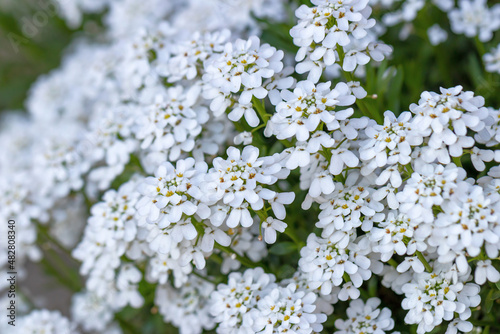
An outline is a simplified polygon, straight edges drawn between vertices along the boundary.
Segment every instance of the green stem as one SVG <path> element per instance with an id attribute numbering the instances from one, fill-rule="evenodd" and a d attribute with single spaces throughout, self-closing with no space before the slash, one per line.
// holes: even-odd
<path id="1" fill-rule="evenodd" d="M 252 104 L 254 108 L 255 109 L 265 125 L 267 122 L 267 120 L 270 116 L 266 111 L 264 102 L 265 101 L 257 99 L 254 95 L 254 97 L 252 97 Z"/>
<path id="2" fill-rule="evenodd" d="M 500 328 L 500 323 L 499 323 L 492 321 L 476 320 L 472 319 L 468 319 L 473 325 L 478 326 L 489 326 L 497 328 Z"/>
<path id="3" fill-rule="evenodd" d="M 423 264 L 427 272 L 431 273 L 433 272 L 433 269 L 427 261 L 423 255 L 420 251 L 416 251 L 416 254 L 418 258 Z"/>
<path id="4" fill-rule="evenodd" d="M 17 288 L 19 289 L 20 294 L 24 300 L 28 305 L 31 309 L 36 308 L 36 304 L 33 301 L 29 296 L 29 294 L 24 291 L 22 286 L 18 286 Z"/>
<path id="5" fill-rule="evenodd" d="M 393 259 L 391 258 L 387 263 L 391 265 L 392 267 L 396 268 L 398 267 L 398 263 Z"/>
<path id="6" fill-rule="evenodd" d="M 368 107 L 363 100 L 359 99 L 356 99 L 356 104 L 364 115 L 373 119 L 377 121 L 377 123 L 382 124 L 384 120 L 382 115 L 381 114 L 376 112 L 377 111 L 372 112 Z M 344 61 L 345 55 L 344 51 L 342 47 L 338 46 L 337 51 L 339 55 L 339 64 L 342 68 L 343 67 L 343 63 Z M 357 81 L 353 73 L 345 71 L 342 70 L 343 73 L 345 77 L 349 82 L 353 81 Z"/>
<path id="7" fill-rule="evenodd" d="M 253 133 L 257 131 L 266 126 L 266 123 L 264 123 L 260 125 L 255 128 L 250 132 Z"/>
<path id="8" fill-rule="evenodd" d="M 203 280 L 212 284 L 217 285 L 217 282 L 214 281 L 200 274 L 195 271 L 193 271 L 193 274 Z"/>
<path id="9" fill-rule="evenodd" d="M 289 226 L 286 228 L 285 229 L 284 234 L 286 235 L 296 244 L 299 251 L 306 245 L 303 241 L 299 239 L 295 233 L 295 231 Z"/>
<path id="10" fill-rule="evenodd" d="M 476 36 L 474 39 L 475 44 L 479 54 L 482 58 L 486 51 L 484 44 L 480 41 L 478 37 Z"/>
<path id="11" fill-rule="evenodd" d="M 42 265 L 48 270 L 64 285 L 71 290 L 77 292 L 81 290 L 82 285 L 78 271 L 70 266 L 68 264 L 61 256 L 63 252 L 69 259 L 75 263 L 77 263 L 72 256 L 70 251 L 67 249 L 49 233 L 48 228 L 36 221 L 36 225 L 40 243 L 43 244 L 47 243 L 49 247 L 44 249 L 44 255 L 41 261 Z M 60 252 L 56 251 L 57 248 Z"/>
<path id="12" fill-rule="evenodd" d="M 81 286 L 70 277 L 65 274 L 68 270 L 67 266 L 61 263 L 60 259 L 55 261 L 49 260 L 49 256 L 46 252 L 42 258 L 41 263 L 49 273 L 57 279 L 61 284 L 65 286 L 70 290 L 74 292 L 78 292 L 81 290 Z"/>
<path id="13" fill-rule="evenodd" d="M 287 148 L 293 147 L 296 145 L 291 142 L 287 140 L 279 140 L 279 141 L 283 146 Z"/>
<path id="14" fill-rule="evenodd" d="M 81 192 L 84 199 L 87 211 L 88 216 L 90 216 L 90 212 L 91 208 L 94 204 L 90 199 L 86 193 L 84 188 L 83 190 L 82 188 Z"/>
<path id="15" fill-rule="evenodd" d="M 258 210 L 254 212 L 258 215 L 262 222 L 266 220 L 268 217 L 267 211 L 268 211 L 265 207 L 264 205 L 264 208 L 262 210 Z"/>
<path id="16" fill-rule="evenodd" d="M 146 175 L 148 174 L 145 170 L 141 163 L 140 159 L 134 154 L 131 154 L 130 157 L 130 163 L 137 167 L 141 173 L 141 174 Z"/>
<path id="17" fill-rule="evenodd" d="M 125 329 L 129 332 L 134 334 L 139 333 L 141 333 L 141 331 L 132 323 L 126 319 L 125 319 L 123 315 L 117 313 L 116 315 L 115 313 L 115 318 L 118 322 L 119 323 L 121 328 L 124 329 Z"/>
<path id="18" fill-rule="evenodd" d="M 47 227 L 39 223 L 36 223 L 38 230 L 51 244 L 55 245 L 58 249 L 62 251 L 66 254 L 71 258 L 73 258 L 71 252 L 71 251 L 66 248 L 56 239 L 51 235 Z"/>
<path id="19" fill-rule="evenodd" d="M 215 248 L 216 248 L 232 256 L 234 255 L 239 262 L 247 267 L 251 268 L 255 268 L 261 266 L 263 267 L 263 265 L 255 263 L 248 259 L 242 256 L 237 253 L 232 249 L 230 247 L 222 246 L 219 244 L 215 243 Z"/>

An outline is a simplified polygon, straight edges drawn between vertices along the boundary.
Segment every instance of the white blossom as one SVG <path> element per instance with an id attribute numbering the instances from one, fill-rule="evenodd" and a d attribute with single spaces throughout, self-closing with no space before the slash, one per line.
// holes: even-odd
<path id="1" fill-rule="evenodd" d="M 476 264 L 476 269 L 474 273 L 475 282 L 480 285 L 483 285 L 487 280 L 494 283 L 498 282 L 500 279 L 500 274 L 496 268 L 492 264 L 491 260 L 487 260 L 483 261 L 478 261 Z"/>
<path id="2" fill-rule="evenodd" d="M 457 34 L 464 34 L 468 37 L 478 37 L 480 41 L 485 42 L 489 41 L 492 37 L 494 32 L 500 28 L 500 6 L 496 5 L 489 8 L 486 0 L 460 0 L 458 3 L 458 8 L 451 10 L 448 14 L 450 19 L 452 31 Z"/>
<path id="3" fill-rule="evenodd" d="M 339 319 L 335 321 L 335 326 L 338 330 L 333 333 L 338 334 L 346 334 L 355 333 L 359 334 L 364 333 L 386 333 L 386 331 L 390 331 L 394 326 L 394 321 L 391 317 L 391 312 L 389 308 L 378 309 L 378 308 L 382 301 L 378 298 L 370 298 L 364 304 L 362 300 L 357 299 L 350 302 L 347 312 L 348 319 L 346 320 Z"/>

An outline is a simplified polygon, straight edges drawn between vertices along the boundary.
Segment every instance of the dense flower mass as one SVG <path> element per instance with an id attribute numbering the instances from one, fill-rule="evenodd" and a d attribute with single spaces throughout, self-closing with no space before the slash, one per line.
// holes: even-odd
<path id="1" fill-rule="evenodd" d="M 69 49 L 60 66 L 34 83 L 26 101 L 27 113 L 5 112 L 0 125 L 0 221 L 16 220 L 16 232 L 8 223 L 0 225 L 1 235 L 16 235 L 16 269 L 21 278 L 30 275 L 26 261 L 40 261 L 74 292 L 67 317 L 22 293 L 17 323 L 22 333 L 167 333 L 167 323 L 183 334 L 247 334 L 456 333 L 461 332 L 494 333 L 499 330 L 500 262 L 500 117 L 498 92 L 500 68 L 500 5 L 481 0 L 310 0 L 182 0 L 57 1 L 57 11 L 71 27 L 87 26 L 87 16 L 100 21 L 98 39 L 82 34 Z M 0 268 L 4 273 L 12 266 L 8 243 L 0 243 Z M 61 270 L 69 260 L 60 256 L 65 253 L 78 263 Z M 11 324 L 0 323 L 0 333 L 9 333 Z M 461 51 L 473 46 L 478 49 L 462 57 Z M 0 290 L 9 290 L 8 280 L 0 281 Z"/>
<path id="2" fill-rule="evenodd" d="M 337 319 L 335 324 L 339 331 L 336 331 L 335 334 L 359 333 L 383 333 L 394 328 L 394 321 L 391 317 L 391 312 L 388 308 L 384 308 L 381 310 L 377 308 L 381 302 L 379 298 L 369 298 L 365 304 L 360 300 L 354 300 L 349 304 L 349 308 L 347 310 L 347 316 L 350 318 L 346 320 Z"/>

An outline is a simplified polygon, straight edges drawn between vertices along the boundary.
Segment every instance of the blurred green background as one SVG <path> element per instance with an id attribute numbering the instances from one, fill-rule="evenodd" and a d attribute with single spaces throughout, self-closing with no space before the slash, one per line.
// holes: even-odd
<path id="1" fill-rule="evenodd" d="M 375 82 L 367 82 L 365 86 L 370 93 L 378 93 L 379 98 L 376 104 L 382 114 L 385 109 L 390 109 L 397 113 L 408 109 L 410 103 L 418 101 L 419 96 L 423 89 L 437 91 L 440 86 L 449 87 L 459 84 L 485 97 L 488 105 L 500 107 L 500 100 L 498 76 L 484 72 L 481 56 L 500 41 L 498 34 L 494 40 L 484 44 L 468 38 L 451 33 L 447 16 L 432 5 L 426 5 L 414 22 L 413 33 L 407 40 L 401 41 L 398 37 L 402 25 L 391 28 L 383 38 L 389 44 L 397 46 L 390 62 L 394 69 L 389 70 L 395 80 L 387 86 L 381 87 Z M 70 30 L 63 20 L 46 9 L 51 0 L 0 0 L 0 110 L 22 109 L 28 90 L 38 76 L 58 67 L 64 50 L 76 36 L 94 36 L 101 30 L 100 16 L 92 15 L 85 16 L 81 28 Z M 263 22 L 264 30 L 263 40 L 292 53 L 295 49 L 288 32 L 294 22 L 293 15 L 286 24 L 270 25 Z M 427 29 L 436 22 L 449 32 L 449 40 L 439 46 L 431 46 L 428 41 Z M 44 17 L 49 18 L 37 26 L 34 21 Z M 380 20 L 380 12 L 375 8 L 373 16 Z M 23 28 L 30 36 L 23 34 Z"/>
<path id="2" fill-rule="evenodd" d="M 22 109 L 26 96 L 27 90 L 40 74 L 46 73 L 59 65 L 63 49 L 68 45 L 73 32 L 68 29 L 63 21 L 55 16 L 48 19 L 46 24 L 36 29 L 39 31 L 31 38 L 27 38 L 22 34 L 23 25 L 32 20 L 36 12 L 42 10 L 38 1 L 30 0 L 0 0 L 0 110 Z"/>
<path id="3" fill-rule="evenodd" d="M 88 35 L 96 32 L 97 20 L 93 17 L 86 17 L 81 28 L 72 30 L 68 28 L 65 22 L 50 10 L 51 0 L 0 0 L 0 111 L 20 109 L 24 107 L 24 101 L 31 84 L 40 76 L 59 66 L 64 51 L 74 37 L 81 35 Z"/>
<path id="4" fill-rule="evenodd" d="M 449 87 L 461 84 L 468 90 L 472 90 L 486 98 L 486 105 L 500 107 L 500 75 L 485 73 L 481 58 L 482 54 L 500 42 L 499 34 L 491 41 L 484 45 L 464 36 L 456 36 L 451 33 L 446 15 L 428 4 L 419 14 L 413 29 L 413 34 L 406 41 L 400 41 L 398 36 L 402 26 L 391 28 L 384 38 L 387 43 L 396 47 L 391 62 L 385 62 L 378 68 L 367 66 L 367 81 L 363 84 L 370 94 L 376 94 L 378 98 L 366 102 L 381 114 L 389 108 L 397 113 L 408 109 L 410 103 L 417 102 L 422 91 L 429 90 L 437 91 L 440 86 Z M 33 25 L 37 13 L 47 13 L 42 6 L 51 0 L 0 0 L 0 111 L 22 109 L 30 86 L 40 76 L 59 66 L 64 51 L 70 44 L 73 39 L 79 36 L 93 36 L 100 31 L 100 16 L 86 16 L 81 28 L 69 29 L 63 20 L 56 16 L 46 14 L 47 20 L 38 27 Z M 117 320 L 125 329 L 125 333 L 157 333 L 159 328 L 165 333 L 175 333 L 170 326 L 163 324 L 159 315 L 150 316 L 152 304 L 147 305 L 141 310 L 133 310 L 129 307 L 117 315 Z M 292 16 L 289 22 L 281 24 L 273 24 L 262 22 L 264 32 L 261 39 L 291 53 L 296 51 L 288 32 L 296 20 Z M 428 41 L 427 29 L 436 22 L 449 32 L 450 39 L 439 46 L 431 46 Z M 69 291 L 52 290 L 51 296 L 57 295 L 61 303 L 52 306 L 66 312 L 70 296 Z M 141 291 L 149 300 L 153 299 L 153 291 L 149 285 L 142 285 Z M 43 285 L 28 285 L 32 292 L 46 291 L 48 283 L 44 281 Z M 391 301 L 394 295 L 383 290 L 389 304 L 400 305 L 400 300 Z M 44 271 L 39 268 L 30 268 L 38 280 Z M 25 36 L 23 30 L 31 29 L 32 36 Z M 402 320 L 405 312 L 395 311 Z M 373 287 L 376 293 L 377 282 L 372 279 Z M 56 283 L 50 283 L 54 288 L 58 288 Z M 378 18 L 379 13 L 375 10 L 374 15 Z"/>

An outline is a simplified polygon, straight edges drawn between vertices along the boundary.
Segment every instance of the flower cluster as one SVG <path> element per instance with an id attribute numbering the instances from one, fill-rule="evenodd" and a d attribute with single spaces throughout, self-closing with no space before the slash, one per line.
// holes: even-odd
<path id="1" fill-rule="evenodd" d="M 494 73 L 499 73 L 500 71 L 500 45 L 495 48 L 492 48 L 489 53 L 487 53 L 483 56 L 483 60 L 485 64 L 485 67 L 486 71 Z"/>
<path id="2" fill-rule="evenodd" d="M 246 41 L 239 39 L 233 43 L 227 43 L 220 55 L 213 57 L 206 63 L 203 78 L 205 85 L 204 97 L 211 100 L 210 108 L 216 116 L 221 115 L 229 106 L 233 107 L 232 111 L 228 114 L 228 118 L 233 121 L 237 121 L 244 116 L 249 125 L 255 128 L 259 123 L 259 119 L 251 103 L 253 97 L 260 99 L 266 98 L 268 92 L 262 85 L 264 79 L 270 78 L 283 69 L 283 52 L 267 44 L 260 45 L 260 40 L 255 36 Z"/>
<path id="3" fill-rule="evenodd" d="M 227 284 L 220 284 L 210 298 L 211 312 L 219 324 L 218 331 L 225 333 L 249 332 L 260 333 L 316 333 L 322 330 L 322 324 L 326 319 L 326 315 L 319 313 L 315 313 L 316 306 L 314 304 L 316 297 L 314 293 L 299 289 L 293 284 L 286 286 L 276 285 L 274 276 L 263 272 L 261 268 L 246 270 L 243 274 L 233 273 L 229 275 Z"/>
<path id="4" fill-rule="evenodd" d="M 179 291 L 168 285 L 161 286 L 157 289 L 155 298 L 159 313 L 163 316 L 165 321 L 169 322 L 178 327 L 181 334 L 187 333 L 200 332 L 204 329 L 211 330 L 215 325 L 214 318 L 210 316 L 210 309 L 209 298 L 214 290 L 214 285 L 195 276 L 190 276 L 189 281 L 184 284 Z"/>
<path id="5" fill-rule="evenodd" d="M 443 320 L 453 320 L 455 312 L 459 313 L 461 320 L 465 320 L 470 313 L 470 308 L 478 305 L 480 301 L 480 297 L 478 296 L 479 288 L 476 284 L 470 283 L 464 284 L 465 277 L 457 276 L 452 269 L 447 269 L 442 271 L 430 273 L 423 273 L 415 275 L 412 281 L 402 286 L 402 290 L 405 294 L 405 298 L 402 303 L 403 309 L 410 310 L 404 320 L 408 323 L 413 323 L 418 324 L 417 332 L 422 333 L 429 332 L 436 326 L 442 323 Z"/>
<path id="6" fill-rule="evenodd" d="M 459 85 L 433 92 L 401 78 L 414 66 L 393 66 L 388 58 L 394 49 L 381 41 L 390 38 L 391 26 L 402 23 L 398 38 L 408 38 L 417 29 L 435 46 L 455 37 L 442 25 L 415 23 L 423 10 L 450 19 L 452 33 L 475 37 L 488 74 L 481 72 L 479 58 L 470 60 L 470 67 L 481 74 L 470 81 L 484 82 L 499 71 L 499 46 L 486 53 L 483 42 L 492 40 L 500 25 L 500 7 L 481 0 L 446 1 L 346 0 L 311 0 L 311 7 L 295 1 L 241 0 L 178 1 L 134 0 L 92 2 L 80 0 L 70 3 L 60 1 L 59 12 L 73 27 L 81 24 L 83 14 L 101 12 L 105 33 L 96 41 L 82 38 L 63 59 L 62 66 L 35 82 L 26 103 L 28 114 L 5 113 L 0 124 L 0 221 L 15 219 L 18 232 L 16 260 L 20 277 L 26 276 L 25 261 L 59 256 L 51 247 L 65 251 L 80 263 L 80 274 L 86 278 L 71 300 L 71 321 L 36 304 L 20 311 L 19 324 L 23 332 L 120 334 L 127 318 L 160 332 L 155 322 L 171 323 L 183 334 L 229 333 L 384 333 L 414 325 L 417 333 L 471 331 L 474 323 L 495 326 L 488 312 L 499 307 L 489 301 L 499 296 L 500 212 L 500 146 L 500 111 L 489 101 L 494 93 L 481 84 L 477 94 Z M 9 248 L 1 244 L 0 270 L 9 267 Z M 406 106 L 386 99 L 397 95 L 413 96 Z M 8 224 L 0 225 L 1 235 L 10 235 Z M 156 316 L 145 320 L 145 310 Z"/>
<path id="7" fill-rule="evenodd" d="M 469 37 L 478 36 L 479 39 L 484 42 L 491 40 L 493 36 L 493 32 L 500 28 L 500 4 L 489 8 L 486 0 L 459 0 L 459 7 L 449 12 L 451 27 L 454 32 L 458 34 L 462 33 Z"/>
<path id="8" fill-rule="evenodd" d="M 335 334 L 359 333 L 383 333 L 386 331 L 391 330 L 394 326 L 394 321 L 391 317 L 391 312 L 388 308 L 384 308 L 381 310 L 377 308 L 380 304 L 381 300 L 377 298 L 370 298 L 364 303 L 360 300 L 353 300 L 349 305 L 347 312 L 348 320 L 337 319 L 335 323 L 336 327 L 341 330 L 335 332 Z"/>
<path id="9" fill-rule="evenodd" d="M 297 9 L 296 14 L 299 20 L 296 26 L 292 28 L 290 32 L 295 44 L 300 48 L 295 59 L 300 62 L 296 67 L 297 73 L 304 73 L 309 72 L 308 79 L 314 82 L 319 81 L 323 69 L 338 62 L 346 72 L 353 71 L 359 65 L 365 65 L 372 59 L 380 61 L 392 51 L 390 47 L 377 41 L 375 35 L 370 35 L 367 31 L 375 25 L 375 20 L 370 18 L 371 9 L 368 5 L 369 0 L 343 0 L 339 1 L 327 0 L 313 0 L 314 8 L 303 5 Z"/>

